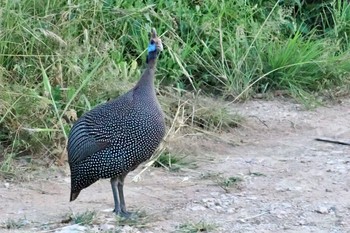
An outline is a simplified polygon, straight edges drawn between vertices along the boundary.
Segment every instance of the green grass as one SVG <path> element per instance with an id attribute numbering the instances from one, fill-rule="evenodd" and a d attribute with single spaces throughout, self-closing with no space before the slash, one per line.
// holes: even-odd
<path id="1" fill-rule="evenodd" d="M 145 228 L 148 226 L 150 219 L 150 218 L 145 211 L 141 210 L 142 211 L 137 211 L 132 213 L 132 214 L 129 218 L 125 218 L 118 216 L 116 216 L 116 225 L 121 226 L 131 226 L 140 229 Z"/>
<path id="2" fill-rule="evenodd" d="M 177 231 L 175 232 L 187 233 L 191 233 L 208 232 L 212 232 L 217 227 L 213 224 L 212 224 L 202 221 L 200 221 L 196 223 L 192 223 L 190 222 L 179 225 Z"/>
<path id="3" fill-rule="evenodd" d="M 4 222 L 1 224 L 2 228 L 9 229 L 9 230 L 22 229 L 28 226 L 29 225 L 29 221 L 26 219 L 20 218 L 22 219 L 16 219 L 18 220 L 12 219 L 8 219 Z"/>
<path id="4" fill-rule="evenodd" d="M 7 152 L 4 156 L 3 161 L 1 163 L 0 168 L 1 174 L 3 174 L 9 176 L 14 176 L 16 173 L 16 168 L 14 164 L 14 154 L 8 153 Z"/>
<path id="5" fill-rule="evenodd" d="M 64 148 L 72 121 L 96 105 L 125 92 L 137 81 L 144 63 L 150 28 L 156 27 L 164 42 L 165 47 L 158 64 L 156 87 L 161 92 L 169 87 L 177 92 L 176 102 L 189 92 L 200 99 L 201 94 L 219 99 L 239 100 L 248 99 L 256 93 L 264 93 L 276 90 L 286 90 L 289 95 L 312 107 L 316 102 L 315 94 L 341 87 L 348 91 L 350 75 L 349 51 L 350 17 L 350 2 L 341 0 L 327 1 L 317 4 L 307 4 L 302 1 L 239 1 L 222 0 L 209 3 L 205 1 L 180 1 L 160 0 L 155 5 L 153 1 L 124 1 L 118 0 L 96 1 L 64 1 L 26 0 L 18 1 L 2 0 L 0 6 L 1 17 L 0 54 L 0 145 L 6 152 L 0 160 L 0 166 L 7 167 L 8 159 L 6 153 L 13 154 L 45 155 L 59 159 L 61 153 L 57 148 Z M 187 110 L 196 110 L 184 117 L 191 121 L 185 123 L 208 130 L 221 131 L 240 124 L 240 118 L 233 117 L 223 108 L 216 110 L 217 106 L 208 104 L 203 109 L 194 101 L 190 101 Z M 166 107 L 168 116 L 174 116 L 174 112 Z"/>
<path id="6" fill-rule="evenodd" d="M 181 168 L 190 166 L 190 162 L 186 160 L 185 156 L 181 156 L 173 154 L 167 151 L 165 151 L 159 155 L 157 159 L 154 163 L 153 166 L 156 167 L 162 167 L 170 170 L 171 171 L 177 171 L 181 170 Z M 193 167 L 196 165 L 192 164 L 191 163 L 191 167 Z"/>
<path id="7" fill-rule="evenodd" d="M 249 175 L 251 176 L 258 177 L 265 177 L 267 176 L 263 173 L 259 172 L 253 172 L 249 171 Z"/>
<path id="8" fill-rule="evenodd" d="M 92 225 L 94 221 L 96 218 L 97 213 L 94 211 L 87 211 L 85 212 L 74 214 L 71 216 L 71 220 L 72 220 L 74 224 L 87 225 Z"/>
<path id="9" fill-rule="evenodd" d="M 239 177 L 233 176 L 231 177 L 223 178 L 218 181 L 218 184 L 223 188 L 226 190 L 230 187 L 236 186 L 239 183 L 243 181 L 243 179 Z"/>
<path id="10" fill-rule="evenodd" d="M 231 176 L 227 177 L 220 173 L 210 173 L 210 172 L 201 175 L 201 179 L 208 179 L 213 181 L 214 182 L 226 192 L 230 192 L 230 189 L 234 188 L 238 188 L 240 184 L 243 180 L 244 179 L 238 176 Z"/>

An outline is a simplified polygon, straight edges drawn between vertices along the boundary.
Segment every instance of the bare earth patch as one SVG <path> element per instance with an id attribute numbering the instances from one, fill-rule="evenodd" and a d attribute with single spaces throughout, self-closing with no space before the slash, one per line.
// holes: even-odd
<path id="1" fill-rule="evenodd" d="M 195 139 L 185 139 L 184 146 L 195 148 L 195 152 L 190 158 L 198 167 L 184 167 L 178 172 L 170 172 L 160 168 L 152 168 L 142 175 L 142 180 L 136 183 L 130 181 L 141 168 L 131 174 L 127 178 L 125 187 L 127 206 L 131 211 L 143 213 L 133 221 L 128 222 L 116 219 L 112 212 L 113 202 L 109 180 L 102 180 L 84 190 L 75 202 L 69 203 L 70 181 L 68 167 L 50 168 L 41 172 L 28 182 L 13 182 L 2 180 L 0 186 L 0 212 L 1 232 L 96 232 L 100 231 L 141 232 L 194 232 L 198 231 L 221 232 L 350 232 L 350 147 L 346 146 L 315 141 L 315 137 L 322 136 L 342 139 L 350 141 L 350 100 L 344 100 L 342 104 L 324 107 L 311 111 L 303 110 L 301 105 L 282 100 L 254 101 L 231 106 L 233 110 L 243 115 L 246 120 L 242 126 L 222 136 L 241 143 L 236 147 L 221 142 Z M 74 225 L 74 217 L 89 210 L 96 214 L 87 225 Z M 7 231 L 6 227 L 13 228 Z"/>

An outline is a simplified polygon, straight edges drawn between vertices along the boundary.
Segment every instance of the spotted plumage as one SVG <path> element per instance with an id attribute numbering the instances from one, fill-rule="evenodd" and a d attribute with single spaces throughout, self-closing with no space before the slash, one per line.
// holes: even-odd
<path id="1" fill-rule="evenodd" d="M 68 142 L 68 156 L 71 173 L 71 201 L 75 200 L 79 194 L 81 190 L 89 186 L 101 178 L 111 178 L 111 182 L 115 205 L 115 213 L 123 215 L 127 215 L 123 193 L 123 184 L 125 176 L 143 162 L 150 158 L 164 137 L 165 131 L 164 117 L 156 96 L 154 88 L 154 78 L 156 59 L 158 54 L 162 49 L 162 45 L 161 41 L 157 36 L 153 28 L 151 41 L 148 48 L 147 63 L 147 67 L 136 86 L 125 94 L 116 99 L 101 105 L 84 114 L 74 125 L 71 131 Z"/>

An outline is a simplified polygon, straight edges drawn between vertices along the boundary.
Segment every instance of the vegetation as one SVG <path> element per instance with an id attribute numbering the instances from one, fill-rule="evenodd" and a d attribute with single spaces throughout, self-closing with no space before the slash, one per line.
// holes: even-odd
<path id="1" fill-rule="evenodd" d="M 96 218 L 96 214 L 97 215 L 95 211 L 85 211 L 85 212 L 74 214 L 71 217 L 71 218 L 74 223 L 74 224 L 87 225 L 91 225 Z"/>
<path id="2" fill-rule="evenodd" d="M 150 27 L 156 27 L 164 41 L 165 49 L 161 56 L 157 76 L 157 86 L 163 99 L 169 89 L 173 97 L 181 99 L 188 91 L 196 96 L 200 93 L 222 99 L 238 100 L 248 98 L 255 94 L 282 90 L 305 103 L 313 103 L 315 94 L 327 89 L 342 89 L 342 93 L 346 93 L 349 82 L 350 63 L 349 59 L 350 5 L 348 1 L 335 0 L 311 1 L 290 0 L 280 1 L 246 0 L 188 1 L 161 0 L 156 3 L 150 0 L 123 1 L 119 0 L 92 1 L 74 0 L 63 1 L 55 0 L 24 0 L 20 1 L 0 0 L 0 131 L 1 171 L 11 172 L 11 162 L 22 154 L 54 156 L 60 160 L 72 122 L 83 113 L 98 104 L 124 93 L 137 81 L 144 61 Z M 206 119 L 192 117 L 202 128 L 219 129 L 237 124 L 227 121 L 227 111 L 208 111 L 217 113 Z M 169 107 L 166 114 L 171 119 L 175 112 Z M 201 109 L 202 114 L 206 115 L 208 110 Z"/>
<path id="3" fill-rule="evenodd" d="M 196 223 L 192 223 L 190 222 L 179 225 L 177 230 L 176 232 L 186 233 L 190 233 L 207 232 L 212 232 L 216 227 L 215 225 L 202 221 L 200 221 Z"/>
<path id="4" fill-rule="evenodd" d="M 209 179 L 213 181 L 226 192 L 230 192 L 230 188 L 239 188 L 240 183 L 244 181 L 243 178 L 237 176 L 233 176 L 227 177 L 220 173 L 209 173 L 203 174 L 201 176 L 202 179 Z M 260 173 L 259 175 L 261 175 Z"/>
<path id="5" fill-rule="evenodd" d="M 119 226 L 131 226 L 139 229 L 146 228 L 148 225 L 150 220 L 150 216 L 143 210 L 139 210 L 137 211 L 132 213 L 131 217 L 127 218 L 116 216 L 116 224 Z"/>
<path id="6" fill-rule="evenodd" d="M 153 166 L 158 167 L 162 167 L 167 169 L 171 171 L 178 171 L 182 168 L 187 166 L 188 167 L 190 166 L 189 162 L 185 160 L 185 157 L 187 156 L 181 156 L 173 154 L 167 151 L 165 151 L 159 155 L 155 161 L 153 165 Z M 196 166 L 194 165 L 196 164 L 191 164 L 192 167 Z"/>
<path id="7" fill-rule="evenodd" d="M 1 228 L 14 230 L 17 229 L 22 229 L 28 226 L 30 222 L 24 218 L 20 218 L 22 219 L 8 219 L 0 225 L 1 227 Z"/>

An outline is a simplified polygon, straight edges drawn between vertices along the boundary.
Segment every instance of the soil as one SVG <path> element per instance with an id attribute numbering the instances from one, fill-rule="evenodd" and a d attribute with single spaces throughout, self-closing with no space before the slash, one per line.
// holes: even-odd
<path id="1" fill-rule="evenodd" d="M 302 105 L 287 100 L 280 99 L 272 101 L 258 100 L 229 105 L 233 112 L 237 112 L 246 118 L 242 126 L 220 136 L 239 143 L 235 146 L 218 139 L 183 138 L 183 148 L 191 148 L 192 154 L 186 158 L 190 163 L 181 167 L 180 171 L 174 172 L 161 168 L 152 167 L 143 174 L 139 182 L 132 182 L 132 178 L 142 170 L 142 166 L 126 177 L 125 194 L 128 210 L 144 213 L 133 222 L 117 221 L 112 211 L 113 200 L 109 180 L 102 180 L 83 190 L 75 202 L 69 202 L 70 180 L 68 166 L 52 167 L 27 175 L 31 177 L 27 182 L 13 180 L 2 180 L 0 184 L 0 221 L 2 225 L 1 232 L 97 232 L 101 231 L 120 232 L 198 232 L 287 232 L 350 232 L 350 146 L 317 141 L 316 137 L 325 137 L 350 141 L 350 100 L 344 100 L 340 103 L 320 107 L 315 110 L 305 110 Z M 97 212 L 94 219 L 89 225 L 77 225 L 69 218 L 88 210 Z M 15 223 L 10 230 L 5 229 L 11 222 Z"/>

